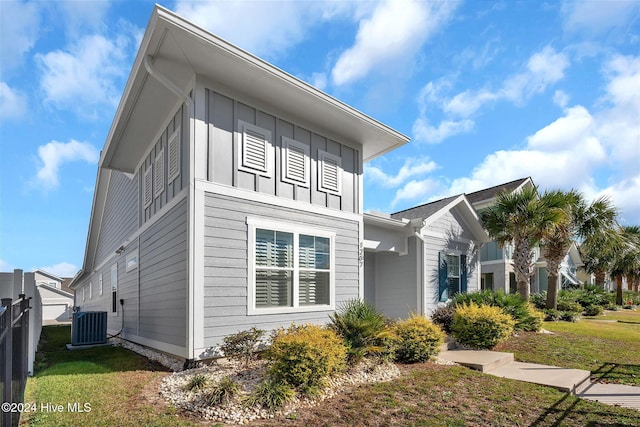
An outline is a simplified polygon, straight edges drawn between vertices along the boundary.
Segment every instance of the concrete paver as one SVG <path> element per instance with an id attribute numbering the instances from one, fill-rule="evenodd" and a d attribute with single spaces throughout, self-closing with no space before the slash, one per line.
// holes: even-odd
<path id="1" fill-rule="evenodd" d="M 588 385 L 578 396 L 582 398 L 592 400 L 611 405 L 615 405 L 638 410 L 640 411 L 640 387 L 626 385 L 599 383 L 595 382 Z"/>
<path id="2" fill-rule="evenodd" d="M 590 371 L 575 369 L 569 369 L 552 366 L 528 363 L 515 362 L 502 366 L 486 373 L 500 377 L 518 380 L 542 385 L 549 386 L 568 393 L 577 393 L 589 385 Z"/>

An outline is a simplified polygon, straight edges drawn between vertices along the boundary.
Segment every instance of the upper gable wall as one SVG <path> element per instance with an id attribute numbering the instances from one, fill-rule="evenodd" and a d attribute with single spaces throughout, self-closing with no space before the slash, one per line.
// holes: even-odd
<path id="1" fill-rule="evenodd" d="M 208 130 L 207 139 L 207 159 L 195 159 L 200 162 L 206 162 L 206 179 L 213 182 L 245 190 L 249 190 L 324 207 L 354 213 L 360 213 L 360 189 L 362 154 L 361 147 L 341 143 L 284 118 L 279 114 L 275 114 L 266 107 L 259 108 L 244 99 L 242 101 L 209 88 L 205 92 L 206 121 Z M 254 125 L 271 133 L 270 175 L 248 172 L 239 167 L 240 145 L 242 136 L 240 127 L 241 121 Z M 293 184 L 283 179 L 283 138 L 289 138 L 307 145 L 309 149 L 310 167 L 308 186 Z M 340 195 L 320 190 L 318 168 L 320 150 L 339 157 L 342 169 Z M 197 138 L 196 144 L 201 144 L 201 139 Z"/>
<path id="2" fill-rule="evenodd" d="M 461 238 L 471 240 L 475 239 L 473 235 L 469 230 L 462 216 L 454 208 L 444 214 L 433 223 L 427 227 L 427 230 L 436 233 L 445 235 L 453 240 L 457 240 Z"/>

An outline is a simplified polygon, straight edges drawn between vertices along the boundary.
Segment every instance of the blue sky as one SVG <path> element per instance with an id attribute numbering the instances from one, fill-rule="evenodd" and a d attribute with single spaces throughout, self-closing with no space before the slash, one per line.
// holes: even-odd
<path id="1" fill-rule="evenodd" d="M 399 1 L 225 2 L 158 1 L 162 5 L 408 135 L 413 142 L 365 165 L 365 209 L 392 212 L 453 194 L 473 191 L 530 175 L 541 188 L 580 189 L 589 200 L 607 193 L 621 211 L 622 224 L 640 224 L 640 1 L 443 1 Z M 0 2 L 0 270 L 42 268 L 59 275 L 73 276 L 82 265 L 98 158 L 154 3 L 145 1 Z"/>

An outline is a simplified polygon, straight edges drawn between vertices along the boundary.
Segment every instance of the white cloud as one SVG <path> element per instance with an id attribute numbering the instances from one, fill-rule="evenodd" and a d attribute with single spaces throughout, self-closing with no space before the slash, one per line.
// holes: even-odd
<path id="1" fill-rule="evenodd" d="M 402 188 L 396 191 L 394 198 L 391 204 L 392 208 L 402 201 L 413 200 L 425 200 L 428 196 L 441 189 L 440 183 L 435 179 L 428 178 L 423 180 L 413 180 L 409 182 Z"/>
<path id="2" fill-rule="evenodd" d="M 78 272 L 79 268 L 73 264 L 66 262 L 62 262 L 51 266 L 39 267 L 37 268 L 41 270 L 62 278 L 70 278 L 75 276 Z"/>
<path id="3" fill-rule="evenodd" d="M 600 35 L 613 28 L 622 28 L 633 20 L 638 17 L 639 10 L 637 1 L 618 0 L 610 1 L 578 0 L 564 1 L 561 10 L 564 21 L 563 26 L 566 31 L 573 32 L 579 32 L 584 35 L 591 36 Z"/>
<path id="4" fill-rule="evenodd" d="M 317 1 L 312 2 L 290 1 L 285 2 L 209 1 L 194 1 L 178 0 L 175 7 L 176 13 L 196 24 L 256 55 L 271 58 L 275 57 L 304 40 L 308 32 L 319 23 L 342 16 L 350 16 L 362 6 L 352 2 Z"/>
<path id="5" fill-rule="evenodd" d="M 129 35 L 121 34 L 112 40 L 100 35 L 94 35 L 83 37 L 67 51 L 58 50 L 44 54 L 36 54 L 36 60 L 40 67 L 42 75 L 40 85 L 44 93 L 45 101 L 61 109 L 68 109 L 83 117 L 93 117 L 98 114 L 98 110 L 105 107 L 114 108 L 118 103 L 120 96 L 120 88 L 116 85 L 117 80 L 125 76 L 129 66 L 127 62 L 127 53 L 131 46 L 131 39 Z"/>
<path id="6" fill-rule="evenodd" d="M 448 22 L 459 3 L 450 1 L 444 2 L 431 1 L 423 2 L 410 0 L 402 1 L 385 0 L 377 5 L 371 16 L 361 21 L 359 27 L 354 45 L 341 54 L 332 71 L 332 79 L 335 85 L 343 85 L 365 77 L 373 69 L 379 69 L 389 67 L 397 68 L 399 61 L 404 62 L 413 57 L 432 34 L 436 32 Z"/>
<path id="7" fill-rule="evenodd" d="M 500 95 L 484 89 L 476 92 L 473 92 L 468 90 L 460 93 L 447 101 L 443 107 L 443 112 L 464 117 L 470 117 L 485 104 L 498 99 Z"/>
<path id="8" fill-rule="evenodd" d="M 386 187 L 396 187 L 412 177 L 427 174 L 437 169 L 438 166 L 435 162 L 428 159 L 416 159 L 410 158 L 405 160 L 404 164 L 395 175 L 390 175 L 380 169 L 380 168 L 366 164 L 364 170 L 365 178 Z"/>
<path id="9" fill-rule="evenodd" d="M 562 108 L 566 107 L 570 99 L 569 95 L 565 92 L 561 90 L 557 90 L 554 92 L 553 101 L 554 103 Z"/>
<path id="10" fill-rule="evenodd" d="M 93 32 L 102 33 L 101 29 L 105 26 L 105 16 L 111 4 L 109 1 L 64 1 L 58 3 L 57 6 L 64 16 L 64 28 L 68 37 L 73 38 L 77 37 L 84 32 Z"/>
<path id="11" fill-rule="evenodd" d="M 425 142 L 435 144 L 442 142 L 444 140 L 456 135 L 470 132 L 474 128 L 475 122 L 469 119 L 465 119 L 460 121 L 444 120 L 436 127 L 429 124 L 425 118 L 419 117 L 414 123 L 412 131 L 413 131 L 414 139 L 419 142 Z"/>
<path id="12" fill-rule="evenodd" d="M 2 259 L 0 259 L 0 272 L 14 272 L 12 271 L 16 268 L 13 265 L 6 261 Z"/>
<path id="13" fill-rule="evenodd" d="M 600 191 L 597 196 L 607 195 L 611 197 L 612 203 L 621 210 L 620 222 L 627 225 L 636 225 L 640 224 L 640 172 L 634 177 L 623 180 L 612 185 Z"/>
<path id="14" fill-rule="evenodd" d="M 76 161 L 83 161 L 92 164 L 97 163 L 99 156 L 98 150 L 92 145 L 88 143 L 72 140 L 67 143 L 52 141 L 42 146 L 38 147 L 38 155 L 42 165 L 37 171 L 36 180 L 39 185 L 46 190 L 55 188 L 59 186 L 59 169 L 63 164 Z"/>
<path id="15" fill-rule="evenodd" d="M 27 109 L 27 100 L 26 95 L 16 90 L 14 90 L 4 82 L 0 80 L 0 122 L 9 119 L 19 119 L 25 116 Z"/>
<path id="16" fill-rule="evenodd" d="M 40 13 L 39 2 L 31 2 L 25 3 L 18 1 L 0 1 L 0 59 L 1 57 L 0 66 L 4 70 L 16 67 L 23 61 L 23 57 L 35 44 L 39 36 L 40 26 Z"/>

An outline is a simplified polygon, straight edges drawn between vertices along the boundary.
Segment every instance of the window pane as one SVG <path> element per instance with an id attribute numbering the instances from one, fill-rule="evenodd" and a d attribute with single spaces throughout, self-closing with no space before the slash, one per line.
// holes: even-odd
<path id="1" fill-rule="evenodd" d="M 454 255 L 447 255 L 448 277 L 458 277 L 460 276 L 459 269 L 459 257 Z"/>
<path id="2" fill-rule="evenodd" d="M 454 295 L 460 292 L 459 285 L 459 278 L 455 278 L 451 277 L 448 279 L 449 297 L 450 298 Z"/>
<path id="3" fill-rule="evenodd" d="M 329 257 L 330 242 L 329 238 L 305 235 L 300 235 L 299 242 L 299 262 L 300 268 L 329 269 L 330 267 L 330 255 Z"/>
<path id="4" fill-rule="evenodd" d="M 269 230 L 256 229 L 256 246 L 255 251 L 256 261 L 256 265 L 261 266 L 291 268 L 293 265 L 293 234 Z"/>
<path id="5" fill-rule="evenodd" d="M 292 306 L 292 296 L 293 284 L 291 271 L 273 270 L 256 270 L 256 308 L 265 307 Z"/>
<path id="6" fill-rule="evenodd" d="M 322 272 L 300 271 L 299 294 L 299 305 L 329 305 L 329 299 L 330 281 L 329 272 Z"/>

